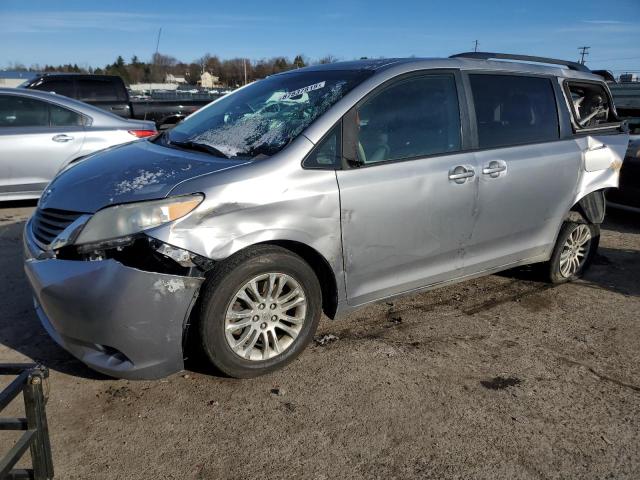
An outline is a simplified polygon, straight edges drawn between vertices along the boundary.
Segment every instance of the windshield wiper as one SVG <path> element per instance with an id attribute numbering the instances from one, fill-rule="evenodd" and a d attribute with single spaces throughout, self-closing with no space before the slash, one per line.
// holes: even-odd
<path id="1" fill-rule="evenodd" d="M 215 156 L 221 156 L 228 159 L 231 157 L 220 150 L 214 147 L 207 144 L 191 141 L 176 141 L 167 139 L 167 141 L 170 145 L 174 145 L 186 149 L 200 151 L 211 154 Z"/>

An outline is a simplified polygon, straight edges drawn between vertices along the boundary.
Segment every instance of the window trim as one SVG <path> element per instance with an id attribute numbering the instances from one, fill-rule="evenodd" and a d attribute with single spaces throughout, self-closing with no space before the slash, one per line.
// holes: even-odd
<path id="1" fill-rule="evenodd" d="M 601 82 L 596 80 L 588 80 L 567 78 L 563 80 L 562 85 L 563 96 L 570 114 L 570 118 L 573 134 L 579 136 L 595 132 L 599 132 L 615 130 L 619 130 L 622 126 L 623 122 L 619 117 L 610 91 L 605 82 Z M 615 122 L 608 122 L 596 127 L 580 127 L 576 121 L 577 113 L 571 100 L 570 84 L 582 84 L 598 86 L 602 88 L 607 96 L 611 110 L 616 120 Z"/>
<path id="2" fill-rule="evenodd" d="M 470 136 L 470 121 L 466 90 L 462 80 L 461 69 L 424 69 L 401 74 L 387 80 L 370 91 L 350 108 L 343 116 L 342 137 L 342 170 L 358 169 L 403 162 L 462 154 L 472 150 L 469 140 Z M 357 139 L 357 133 L 354 128 L 356 111 L 362 104 L 396 84 L 411 79 L 439 75 L 450 75 L 453 79 L 458 101 L 460 121 L 460 149 L 453 151 L 388 160 L 366 164 L 353 165 L 353 158 L 348 159 L 346 153 L 354 155 L 357 149 L 356 143 Z"/>
<path id="3" fill-rule="evenodd" d="M 469 101 L 470 120 L 473 132 L 473 151 L 481 152 L 482 151 L 494 150 L 552 143 L 566 140 L 563 132 L 565 120 L 563 118 L 562 113 L 563 113 L 561 104 L 559 100 L 559 92 L 557 88 L 557 76 L 548 74 L 536 74 L 524 72 L 515 72 L 495 70 L 465 70 L 463 75 L 469 94 L 468 103 Z M 558 123 L 557 138 L 550 140 L 516 143 L 505 145 L 486 147 L 480 147 L 479 139 L 478 124 L 470 76 L 473 75 L 512 76 L 517 77 L 538 78 L 550 81 L 556 107 L 556 115 Z"/>
<path id="4" fill-rule="evenodd" d="M 332 170 L 333 171 L 342 169 L 342 164 L 341 166 L 343 156 L 342 152 L 343 146 L 343 127 L 342 118 L 340 118 L 323 136 L 313 147 L 309 153 L 305 155 L 301 162 L 301 166 L 303 170 L 328 171 Z M 337 146 L 340 150 L 338 157 L 341 161 L 339 163 L 325 166 L 320 166 L 314 167 L 305 165 L 305 162 L 322 146 L 324 142 L 337 128 L 338 130 Z"/>

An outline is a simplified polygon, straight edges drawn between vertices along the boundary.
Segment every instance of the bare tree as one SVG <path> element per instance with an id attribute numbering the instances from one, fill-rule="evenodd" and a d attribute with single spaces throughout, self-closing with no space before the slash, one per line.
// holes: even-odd
<path id="1" fill-rule="evenodd" d="M 329 54 L 319 59 L 317 63 L 320 64 L 328 64 L 338 62 L 339 60 L 338 58 L 331 54 Z"/>

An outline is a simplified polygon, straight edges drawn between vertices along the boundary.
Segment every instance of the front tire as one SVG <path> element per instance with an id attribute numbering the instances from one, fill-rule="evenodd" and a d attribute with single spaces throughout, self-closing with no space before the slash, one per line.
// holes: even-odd
<path id="1" fill-rule="evenodd" d="M 322 301 L 320 284 L 313 270 L 301 257 L 281 247 L 266 245 L 260 245 L 239 253 L 216 266 L 204 287 L 204 294 L 201 302 L 199 332 L 202 349 L 210 361 L 222 372 L 235 378 L 251 378 L 279 369 L 299 355 L 313 337 L 320 319 Z"/>
<path id="2" fill-rule="evenodd" d="M 600 230 L 598 225 L 587 223 L 565 222 L 560 231 L 550 260 L 547 264 L 550 283 L 559 284 L 578 279 L 588 270 L 596 253 L 599 244 Z"/>

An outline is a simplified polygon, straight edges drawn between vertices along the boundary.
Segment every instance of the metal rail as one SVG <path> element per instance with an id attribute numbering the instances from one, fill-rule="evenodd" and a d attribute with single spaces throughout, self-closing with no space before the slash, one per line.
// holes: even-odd
<path id="1" fill-rule="evenodd" d="M 43 384 L 49 375 L 48 368 L 35 364 L 0 364 L 0 376 L 16 376 L 4 390 L 0 391 L 0 413 L 14 399 L 22 392 L 25 408 L 25 418 L 0 418 L 0 430 L 23 431 L 24 433 L 0 461 L 0 480 L 11 479 L 21 479 L 48 480 L 53 479 L 54 474 L 50 443 L 45 407 L 46 400 L 43 391 Z M 22 457 L 30 448 L 32 464 L 32 469 L 17 469 L 13 468 Z"/>
<path id="2" fill-rule="evenodd" d="M 586 66 L 576 62 L 562 60 L 550 58 L 524 55 L 487 52 L 466 52 L 463 53 L 452 55 L 448 58 L 464 58 L 484 60 L 494 59 L 501 60 L 508 60 L 521 61 L 535 63 L 541 63 L 553 65 L 559 65 L 564 66 L 571 70 L 586 72 L 591 72 Z"/>

